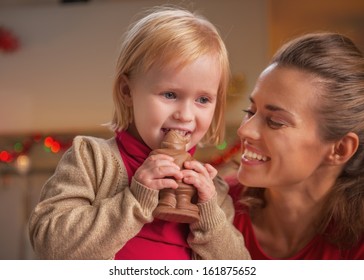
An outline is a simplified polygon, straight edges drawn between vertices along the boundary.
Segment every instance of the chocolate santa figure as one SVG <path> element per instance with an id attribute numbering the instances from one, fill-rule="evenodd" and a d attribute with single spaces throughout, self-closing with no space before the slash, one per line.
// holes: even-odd
<path id="1" fill-rule="evenodd" d="M 194 202 L 197 191 L 194 186 L 186 184 L 179 180 L 177 189 L 168 188 L 160 190 L 159 195 L 159 201 L 158 205 L 154 211 L 153 216 L 158 219 L 181 223 L 190 223 L 199 221 L 199 209 Z M 150 154 L 166 154 L 173 157 L 176 164 L 182 169 L 185 161 L 193 160 L 192 156 L 186 151 L 186 146 L 190 139 L 174 130 L 170 130 L 165 136 L 161 144 L 161 148 L 155 150 Z"/>

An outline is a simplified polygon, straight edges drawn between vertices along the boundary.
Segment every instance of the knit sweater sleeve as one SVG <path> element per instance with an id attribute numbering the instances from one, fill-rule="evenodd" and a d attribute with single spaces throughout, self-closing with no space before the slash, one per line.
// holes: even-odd
<path id="1" fill-rule="evenodd" d="M 29 222 L 29 234 L 32 245 L 39 258 L 44 259 L 112 259 L 117 251 L 130 239 L 138 233 L 144 224 L 153 221 L 152 212 L 158 202 L 158 192 L 145 188 L 133 180 L 130 188 L 128 184 L 127 175 L 121 159 L 116 152 L 117 148 L 105 140 L 96 138 L 79 136 L 75 138 L 72 146 L 63 156 L 58 165 L 54 174 L 45 184 L 41 193 L 40 201 L 32 212 Z"/>
<path id="2" fill-rule="evenodd" d="M 227 260 L 236 259 L 251 259 L 250 255 L 246 248 L 243 235 L 233 226 L 234 208 L 232 200 L 228 193 L 228 186 L 219 176 L 214 180 L 217 193 L 210 201 L 198 204 L 201 218 L 199 222 L 194 223 L 190 225 L 191 232 L 188 238 L 188 242 L 195 254 L 195 258 L 200 259 L 210 259 L 214 260 L 223 259 Z"/>

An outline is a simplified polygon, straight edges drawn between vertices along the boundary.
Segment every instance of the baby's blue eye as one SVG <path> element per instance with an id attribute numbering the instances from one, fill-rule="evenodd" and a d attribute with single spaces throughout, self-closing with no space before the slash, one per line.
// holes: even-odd
<path id="1" fill-rule="evenodd" d="M 162 94 L 164 95 L 164 97 L 168 99 L 172 99 L 176 98 L 176 97 L 175 93 L 171 92 L 166 92 Z"/>
<path id="2" fill-rule="evenodd" d="M 201 97 L 197 99 L 198 102 L 202 104 L 206 104 L 207 103 L 210 101 L 209 98 L 205 97 Z"/>

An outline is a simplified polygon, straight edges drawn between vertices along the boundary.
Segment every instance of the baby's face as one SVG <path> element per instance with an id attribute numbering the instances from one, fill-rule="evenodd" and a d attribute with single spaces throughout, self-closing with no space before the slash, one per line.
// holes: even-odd
<path id="1" fill-rule="evenodd" d="M 215 58 L 206 55 L 187 65 L 182 68 L 178 68 L 173 64 L 162 68 L 155 66 L 145 73 L 137 75 L 129 82 L 130 91 L 134 113 L 134 121 L 129 130 L 134 136 L 142 140 L 152 149 L 159 148 L 164 135 L 171 129 L 175 130 L 184 135 L 190 137 L 190 141 L 186 148 L 189 149 L 194 146 L 203 138 L 210 126 L 213 118 L 217 100 L 218 89 L 221 76 L 219 65 Z"/>

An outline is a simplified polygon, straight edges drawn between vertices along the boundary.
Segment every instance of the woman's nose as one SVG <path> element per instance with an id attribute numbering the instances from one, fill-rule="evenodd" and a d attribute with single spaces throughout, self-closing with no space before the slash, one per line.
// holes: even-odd
<path id="1" fill-rule="evenodd" d="M 260 138 L 260 128 L 258 120 L 255 115 L 248 119 L 246 118 L 245 117 L 237 130 L 237 133 L 240 139 L 249 139 L 256 140 Z"/>

